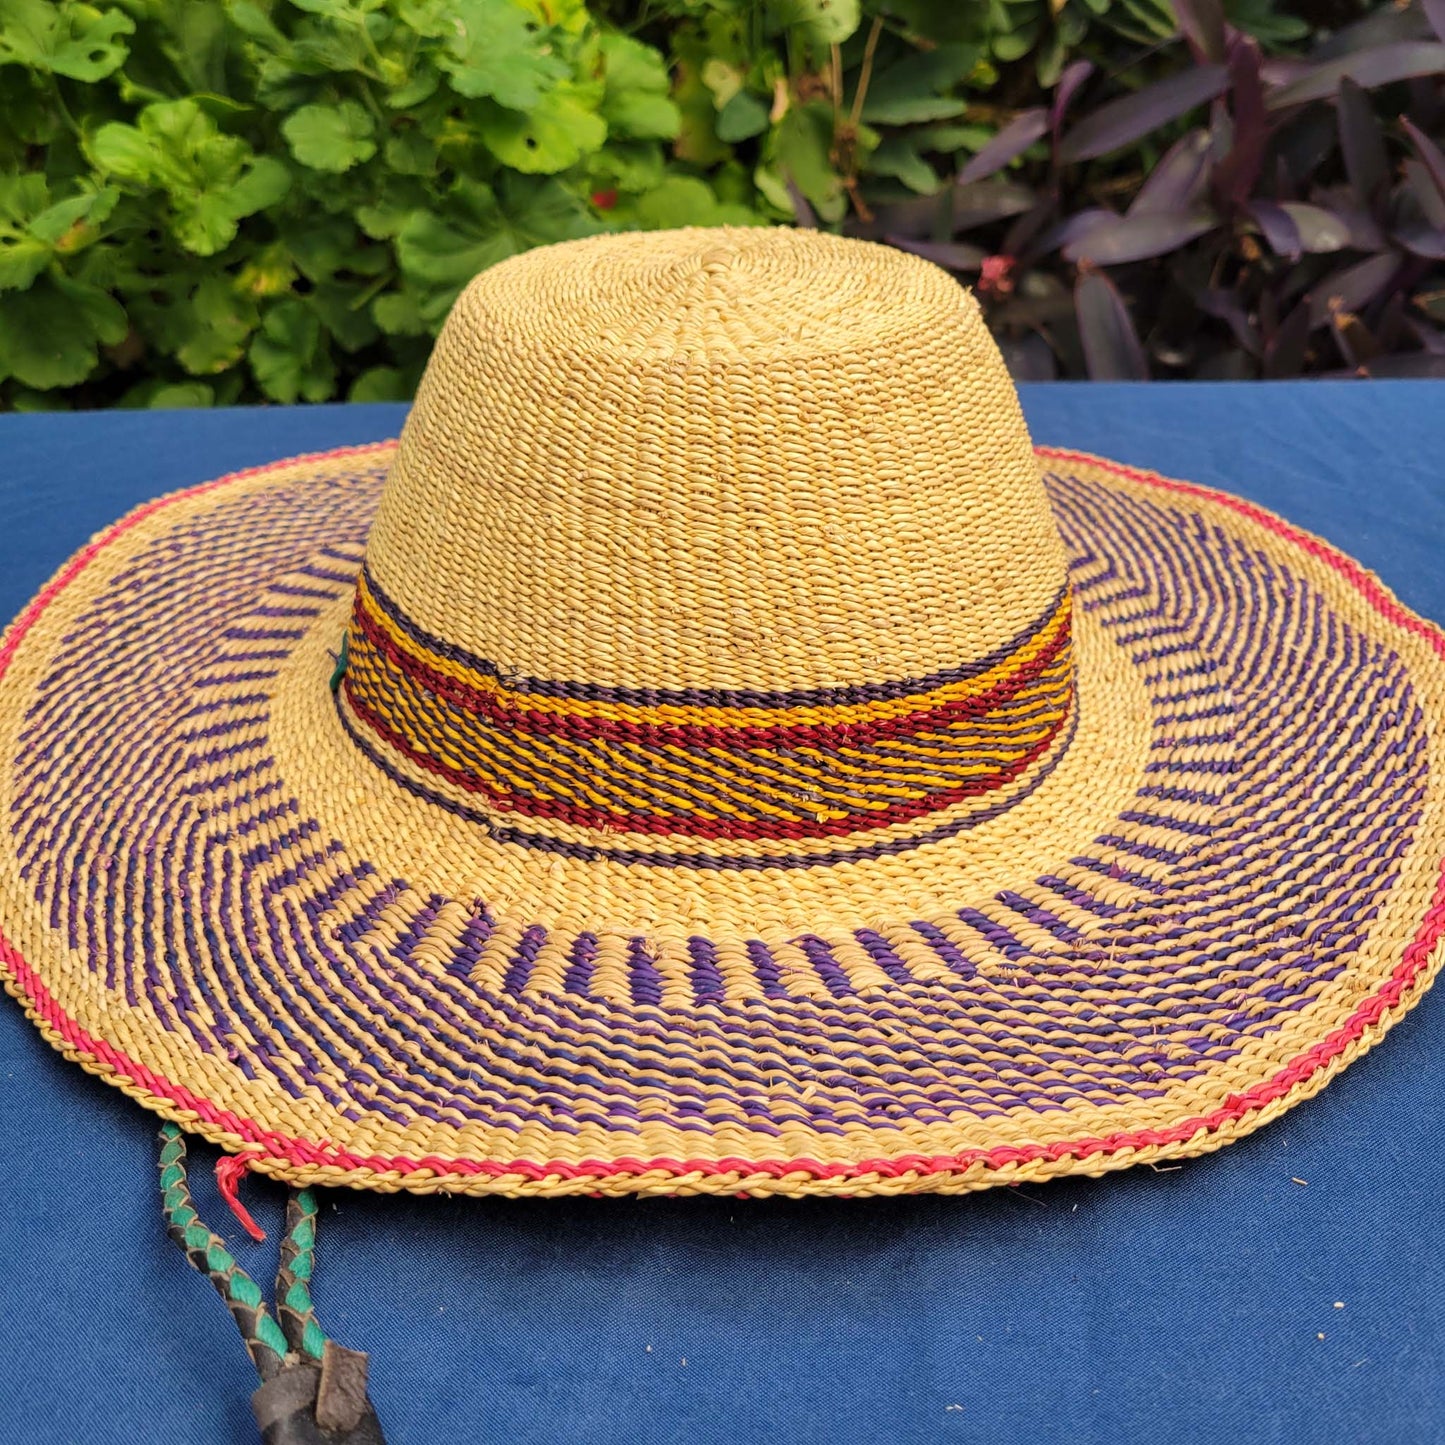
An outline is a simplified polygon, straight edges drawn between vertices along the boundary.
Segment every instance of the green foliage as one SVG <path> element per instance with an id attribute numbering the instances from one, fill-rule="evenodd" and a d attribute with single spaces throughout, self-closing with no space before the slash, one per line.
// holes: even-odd
<path id="1" fill-rule="evenodd" d="M 484 0 L 0 0 L 0 408 L 109 405 L 164 406 L 407 397 L 454 296 L 476 271 L 530 246 L 613 228 L 814 220 L 832 226 L 866 224 L 876 208 L 941 196 L 954 174 L 1020 104 L 1082 53 L 1117 67 L 1147 55 L 1177 28 L 1165 0 Z M 1230 19 L 1274 46 L 1293 43 L 1301 23 L 1278 13 L 1274 0 L 1237 0 Z"/>

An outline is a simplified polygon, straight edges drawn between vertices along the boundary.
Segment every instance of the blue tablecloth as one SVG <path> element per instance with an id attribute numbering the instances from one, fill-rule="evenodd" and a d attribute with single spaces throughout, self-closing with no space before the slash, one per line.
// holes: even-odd
<path id="1" fill-rule="evenodd" d="M 610 1442 L 1070 1442 L 1074 1445 L 1445 1441 L 1445 1264 L 1437 1234 L 1445 1214 L 1445 991 L 1436 991 L 1378 1048 L 1313 1100 L 1242 1143 L 1186 1166 L 949 1199 L 817 1202 L 698 1200 L 527 1202 L 324 1196 L 317 1297 L 323 1323 L 344 1342 L 373 1352 L 373 1394 L 394 1445 L 439 1441 Z M 118 1093 L 60 1060 L 7 1002 L 0 1007 L 0 1441 L 255 1442 L 247 1401 L 254 1379 L 224 1308 L 165 1238 L 156 1212 L 153 1120 Z M 1246 494 L 1354 552 L 1418 610 L 1445 619 L 1445 389 L 1433 383 L 1037 386 L 1023 400 L 1037 441 L 1077 446 Z M 239 411 L 0 417 L 0 612 L 9 617 L 90 532 L 150 495 L 283 455 L 395 434 L 402 408 L 359 406 Z M 267 1246 L 237 1245 L 244 1262 L 269 1282 L 282 1192 L 254 1179 L 244 1191 L 274 1235 Z M 203 1168 L 198 1200 L 217 1229 L 240 1235 Z"/>

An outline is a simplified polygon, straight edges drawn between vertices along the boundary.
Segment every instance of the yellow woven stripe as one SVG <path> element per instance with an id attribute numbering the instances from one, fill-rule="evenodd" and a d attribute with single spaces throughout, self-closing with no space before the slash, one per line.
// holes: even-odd
<path id="1" fill-rule="evenodd" d="M 728 728 L 794 726 L 844 726 L 885 720 L 936 709 L 988 693 L 1055 643 L 1070 626 L 1072 596 L 1065 589 L 1057 608 L 1039 632 L 998 663 L 975 676 L 946 684 L 930 691 L 860 703 L 783 709 L 718 707 L 668 704 L 653 707 L 610 701 L 570 699 L 509 689 L 498 680 L 430 650 L 400 629 L 378 605 L 362 574 L 358 582 L 358 601 L 373 624 L 383 631 L 400 651 L 421 661 L 425 666 L 493 699 L 506 710 L 543 712 L 559 717 L 598 718 L 641 725 L 685 725 Z"/>

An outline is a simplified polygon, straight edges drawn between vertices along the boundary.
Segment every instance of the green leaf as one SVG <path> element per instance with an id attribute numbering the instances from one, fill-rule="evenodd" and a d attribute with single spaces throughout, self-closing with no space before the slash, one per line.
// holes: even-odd
<path id="1" fill-rule="evenodd" d="M 861 20 L 860 0 L 766 0 L 765 11 L 768 28 L 773 34 L 788 29 L 807 43 L 817 46 L 827 46 L 845 41 L 857 30 Z"/>
<path id="2" fill-rule="evenodd" d="M 373 302 L 371 308 L 372 316 L 379 328 L 389 336 L 424 336 L 430 329 L 427 320 L 422 314 L 420 296 L 410 288 L 379 295 Z"/>
<path id="3" fill-rule="evenodd" d="M 290 185 L 290 174 L 284 164 L 270 157 L 258 157 L 251 161 L 229 187 L 229 212 L 237 219 L 271 207 L 288 192 Z"/>
<path id="4" fill-rule="evenodd" d="M 584 103 L 574 86 L 558 86 L 527 112 L 503 108 L 488 102 L 478 108 L 475 128 L 492 154 L 505 165 L 523 173 L 549 174 L 568 169 L 589 152 L 599 149 L 606 137 L 606 123 Z"/>
<path id="5" fill-rule="evenodd" d="M 902 135 L 894 134 L 884 139 L 870 158 L 868 167 L 870 174 L 895 177 L 911 190 L 926 195 L 934 194 L 940 186 L 940 178 L 918 151 L 910 139 Z"/>
<path id="6" fill-rule="evenodd" d="M 662 139 L 674 139 L 681 123 L 681 114 L 669 95 L 670 81 L 664 57 L 654 48 L 622 35 L 613 34 L 602 37 L 601 47 L 605 65 L 605 92 L 600 110 L 610 134 L 622 137 Z"/>
<path id="7" fill-rule="evenodd" d="M 812 102 L 806 105 L 791 107 L 772 133 L 774 159 L 785 178 L 789 177 L 825 222 L 841 221 L 846 209 L 846 196 L 842 180 L 832 163 L 833 127 L 831 110 L 824 102 Z"/>
<path id="8" fill-rule="evenodd" d="M 184 247 L 199 255 L 211 255 L 225 248 L 236 235 L 240 218 L 265 208 L 281 197 L 289 187 L 289 176 L 280 162 L 264 157 L 258 159 L 227 189 L 209 189 L 193 195 L 172 196 L 176 236 Z"/>
<path id="9" fill-rule="evenodd" d="M 384 159 L 388 170 L 404 175 L 427 176 L 435 175 L 438 165 L 438 147 L 430 136 L 417 129 L 410 129 L 388 138 L 384 148 Z"/>
<path id="10" fill-rule="evenodd" d="M 414 390 L 409 377 L 396 367 L 377 366 L 361 373 L 352 384 L 347 399 L 352 402 L 385 402 L 410 400 Z"/>
<path id="11" fill-rule="evenodd" d="M 156 165 L 151 143 L 139 129 L 122 123 L 112 123 L 103 126 L 92 136 L 89 147 L 93 159 L 100 169 L 123 180 L 144 183 L 152 178 Z"/>
<path id="12" fill-rule="evenodd" d="M 719 140 L 732 144 L 762 133 L 769 127 L 770 111 L 766 103 L 750 91 L 738 90 L 719 110 L 716 122 L 716 133 Z"/>
<path id="13" fill-rule="evenodd" d="M 417 63 L 411 74 L 405 78 L 403 83 L 387 92 L 386 101 L 391 108 L 400 111 L 411 111 L 433 95 L 438 89 L 441 79 L 440 75 L 428 65 Z"/>
<path id="14" fill-rule="evenodd" d="M 98 362 L 100 345 L 118 343 L 127 333 L 127 321 L 123 309 L 104 291 L 53 274 L 38 278 L 28 290 L 0 294 L 0 376 L 11 376 L 28 386 L 43 390 L 79 384 L 87 378 Z"/>
<path id="15" fill-rule="evenodd" d="M 281 127 L 292 153 L 300 163 L 314 169 L 339 173 L 369 159 L 376 153 L 372 118 L 358 101 L 346 100 L 336 104 L 312 104 L 301 107 L 286 118 Z"/>
<path id="16" fill-rule="evenodd" d="M 889 0 L 888 11 L 905 21 L 909 30 L 935 44 L 969 40 L 981 42 L 991 29 L 1011 24 L 1007 17 L 993 22 L 992 17 L 1000 15 L 1000 7 L 981 3 L 960 4 L 958 0 Z"/>
<path id="17" fill-rule="evenodd" d="M 191 375 L 206 375 L 218 373 L 237 363 L 244 353 L 245 345 L 257 323 L 257 311 L 254 301 L 237 293 L 225 276 L 215 275 L 202 279 L 187 304 L 183 326 L 185 335 L 176 349 L 177 358 Z"/>
<path id="18" fill-rule="evenodd" d="M 209 408 L 215 404 L 214 388 L 199 382 L 161 384 L 151 392 L 145 404 L 149 409 L 182 409 Z"/>
<path id="19" fill-rule="evenodd" d="M 449 75 L 453 90 L 469 98 L 490 97 L 502 106 L 525 111 L 536 107 L 544 95 L 568 74 L 568 66 L 554 54 L 538 21 L 510 0 L 455 0 L 446 7 L 448 43 L 437 64 Z"/>
<path id="20" fill-rule="evenodd" d="M 52 256 L 52 249 L 42 242 L 23 233 L 9 233 L 4 223 L 0 221 L 0 290 L 24 290 L 46 269 Z"/>
<path id="21" fill-rule="evenodd" d="M 37 173 L 0 175 L 0 290 L 27 288 L 48 265 L 52 254 L 52 246 L 32 233 L 31 221 L 47 207 L 49 193 L 45 178 Z"/>
<path id="22" fill-rule="evenodd" d="M 45 178 L 36 172 L 24 175 L 0 173 L 0 290 L 27 288 L 56 256 L 72 254 L 84 248 L 96 238 L 96 228 L 111 213 L 119 194 L 110 188 L 85 192 L 51 204 Z"/>
<path id="23" fill-rule="evenodd" d="M 264 9 L 252 0 L 226 0 L 226 13 L 230 22 L 245 35 L 272 49 L 281 50 L 287 46 L 286 36 L 274 23 Z"/>
<path id="24" fill-rule="evenodd" d="M 260 330 L 251 342 L 249 356 L 251 367 L 262 390 L 273 400 L 289 404 L 302 400 L 317 402 L 328 399 L 332 395 L 335 382 L 335 371 L 318 318 L 303 301 L 290 297 L 275 304 L 265 313 Z"/>
<path id="25" fill-rule="evenodd" d="M 55 204 L 34 217 L 29 228 L 32 234 L 63 254 L 71 254 L 82 249 L 96 239 L 96 230 L 110 215 L 119 199 L 119 193 L 115 188 L 106 187 L 96 191 L 86 192 Z"/>
<path id="26" fill-rule="evenodd" d="M 136 127 L 114 122 L 101 127 L 89 140 L 90 154 L 101 171 L 140 190 L 159 187 L 168 197 L 173 233 L 183 247 L 199 255 L 212 255 L 234 240 L 240 219 L 275 204 L 290 187 L 286 166 L 271 157 L 255 157 L 244 140 L 220 133 L 214 122 L 192 98 L 153 104 L 141 111 Z"/>
<path id="27" fill-rule="evenodd" d="M 104 10 L 66 0 L 0 0 L 0 65 L 10 61 L 34 70 L 88 82 L 98 81 L 117 70 L 130 53 L 117 37 L 134 33 L 134 23 L 124 11 L 114 7 Z"/>
<path id="28" fill-rule="evenodd" d="M 903 124 L 948 118 L 962 113 L 967 106 L 964 98 L 947 94 L 963 84 L 973 71 L 983 53 L 982 46 L 973 44 L 948 44 L 921 51 L 912 51 L 877 74 L 867 90 L 862 118 L 872 123 Z"/>
<path id="29" fill-rule="evenodd" d="M 720 203 L 710 186 L 699 178 L 675 175 L 668 178 L 654 190 L 639 198 L 631 208 L 626 218 L 638 227 L 645 229 L 667 229 L 688 226 L 714 226 L 726 224 L 755 224 L 759 219 L 744 207 Z"/>
<path id="30" fill-rule="evenodd" d="M 8 389 L 5 404 L 6 409 L 19 413 L 49 413 L 64 412 L 74 409 L 63 394 L 49 391 L 38 391 L 16 385 Z M 0 378 L 5 374 L 0 370 Z"/>
<path id="31" fill-rule="evenodd" d="M 589 234 L 599 229 L 579 199 L 556 181 L 504 176 L 497 191 L 484 183 L 462 179 L 451 188 L 442 213 L 416 212 L 397 235 L 396 250 L 405 274 L 451 299 L 474 275 L 497 262 L 533 246 Z M 377 324 L 392 329 L 380 313 Z"/>
<path id="32" fill-rule="evenodd" d="M 350 282 L 335 282 L 317 286 L 308 296 L 307 301 L 330 336 L 344 351 L 355 352 L 377 340 L 379 330 L 368 310 L 355 304 L 358 299 Z"/>
<path id="33" fill-rule="evenodd" d="M 518 248 L 507 233 L 492 188 L 482 183 L 462 180 L 453 188 L 450 215 L 455 218 L 446 220 L 429 213 L 415 213 L 397 236 L 397 252 L 403 271 L 421 282 L 459 288 L 481 271 L 515 253 Z"/>
<path id="34" fill-rule="evenodd" d="M 1038 37 L 1038 25 L 1028 25 L 1012 31 L 1001 33 L 994 38 L 992 47 L 994 56 L 1001 61 L 1010 62 L 1017 60 L 1030 52 Z"/>
<path id="35" fill-rule="evenodd" d="M 298 269 L 314 285 L 333 279 L 341 271 L 350 267 L 362 246 L 356 225 L 346 216 L 317 217 L 304 216 L 297 221 L 283 228 L 280 238 Z"/>
<path id="36" fill-rule="evenodd" d="M 634 195 L 653 188 L 662 182 L 666 173 L 666 166 L 661 146 L 654 142 L 620 142 L 608 145 L 592 159 L 589 173 L 593 188 L 599 190 L 611 188 Z"/>
<path id="37" fill-rule="evenodd" d="M 381 9 L 386 0 L 290 0 L 295 8 L 346 23 L 355 23 L 367 13 Z"/>

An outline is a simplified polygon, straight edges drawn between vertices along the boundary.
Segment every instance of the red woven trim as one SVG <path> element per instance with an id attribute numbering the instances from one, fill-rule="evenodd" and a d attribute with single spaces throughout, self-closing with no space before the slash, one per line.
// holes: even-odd
<path id="1" fill-rule="evenodd" d="M 1071 616 L 1068 597 L 1029 640 L 1030 644 L 1063 616 L 1057 632 L 1031 659 L 1014 667 L 985 690 L 954 700 L 927 703 L 928 694 L 919 694 L 920 706 L 907 713 L 860 721 L 784 722 L 762 725 L 727 725 L 644 721 L 552 712 L 541 706 L 522 706 L 450 675 L 397 646 L 358 596 L 351 616 L 354 629 L 407 679 L 457 707 L 467 718 L 528 735 L 618 739 L 647 745 L 739 749 L 854 746 L 946 727 L 953 723 L 981 719 L 1012 701 L 1053 664 L 1071 641 Z M 822 706 L 794 710 L 825 713 L 845 710 Z M 345 684 L 354 707 L 363 712 L 349 684 Z"/>
<path id="2" fill-rule="evenodd" d="M 0 960 L 36 1014 L 60 1035 L 71 1052 L 87 1056 L 129 1082 L 247 1143 L 252 1160 L 269 1157 L 293 1166 L 321 1166 L 385 1173 L 503 1177 L 591 1179 L 659 1172 L 679 1176 L 756 1175 L 821 1179 L 962 1172 L 979 1164 L 999 1168 L 1068 1157 L 1079 1158 L 1186 1142 L 1202 1131 L 1211 1132 L 1285 1097 L 1351 1047 L 1416 985 L 1445 929 L 1445 879 L 1442 875 L 1418 932 L 1384 986 L 1364 1001 L 1346 1023 L 1252 1090 L 1229 1096 L 1222 1107 L 1166 1128 L 1126 1131 L 1045 1145 L 1004 1146 L 949 1155 L 901 1155 L 840 1164 L 808 1159 L 685 1159 L 669 1158 L 534 1162 L 455 1158 L 353 1155 L 325 1141 L 312 1142 L 276 1133 L 193 1094 L 87 1032 L 63 1011 L 11 942 L 0 932 Z M 1402 608 L 1365 569 L 1326 543 L 1299 530 L 1257 506 L 1221 492 L 1062 449 L 1037 448 L 1041 457 L 1083 462 L 1129 480 L 1226 505 L 1334 567 L 1386 618 L 1426 639 L 1445 658 L 1445 632 Z M 13 625 L 0 652 L 2 677 L 20 641 L 44 609 L 99 552 L 146 516 L 180 498 L 197 495 L 243 476 L 259 475 L 305 460 L 322 460 L 376 449 L 366 446 L 324 453 L 232 475 L 146 505 L 91 542 L 32 602 Z"/>
<path id="3" fill-rule="evenodd" d="M 374 710 L 364 704 L 348 689 L 347 698 L 355 715 L 377 735 L 416 766 L 468 792 L 486 797 L 499 812 L 532 818 L 558 819 L 582 827 L 651 835 L 678 835 L 702 839 L 757 840 L 808 839 L 846 835 L 907 823 L 969 799 L 986 796 L 1014 781 L 1050 749 L 1068 720 L 1066 711 L 1035 744 L 1002 766 L 954 787 L 937 789 L 919 797 L 874 810 L 818 820 L 712 817 L 698 813 L 652 814 L 618 811 L 497 788 L 484 778 L 444 762 L 421 749 Z"/>

